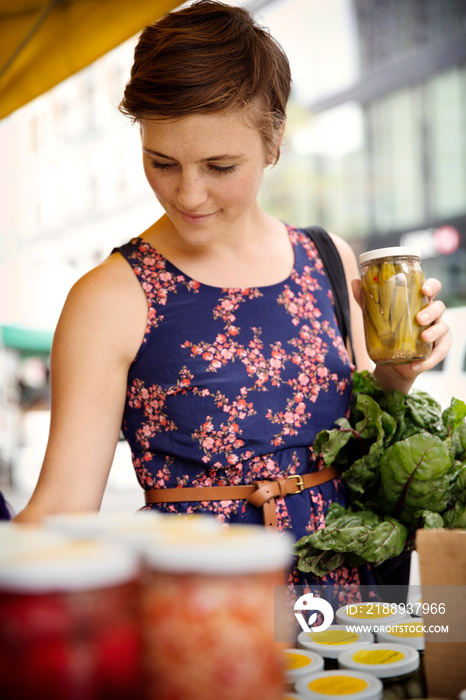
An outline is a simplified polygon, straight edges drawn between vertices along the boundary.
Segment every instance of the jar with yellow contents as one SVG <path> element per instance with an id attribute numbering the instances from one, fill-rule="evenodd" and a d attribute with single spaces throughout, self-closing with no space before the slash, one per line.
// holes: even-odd
<path id="1" fill-rule="evenodd" d="M 376 365 L 391 364 L 403 364 L 426 359 L 432 350 L 432 344 L 424 341 L 420 336 L 424 328 L 417 323 L 416 316 L 429 303 L 422 291 L 424 276 L 421 269 L 420 254 L 416 249 L 404 246 L 400 246 L 369 251 L 359 256 L 359 264 L 361 276 L 361 297 L 366 343 L 369 355 Z"/>

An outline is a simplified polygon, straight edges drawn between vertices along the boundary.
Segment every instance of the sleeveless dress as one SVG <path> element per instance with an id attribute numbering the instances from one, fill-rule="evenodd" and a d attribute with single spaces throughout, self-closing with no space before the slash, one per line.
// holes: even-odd
<path id="1" fill-rule="evenodd" d="M 334 427 L 334 421 L 348 412 L 352 388 L 352 367 L 336 322 L 332 292 L 317 250 L 304 231 L 287 226 L 295 257 L 293 272 L 283 282 L 260 288 L 221 288 L 199 283 L 183 273 L 140 237 L 116 249 L 130 264 L 148 299 L 148 316 L 144 340 L 129 370 L 123 432 L 130 446 L 137 478 L 143 489 L 248 484 L 254 481 L 307 473 L 323 467 L 310 448 L 318 431 Z M 345 503 L 346 492 L 340 478 L 276 501 L 278 528 L 292 531 L 296 540 L 322 526 L 330 502 Z M 223 522 L 263 523 L 261 510 L 243 501 L 225 501 L 146 505 L 167 512 L 210 512 Z M 328 574 L 328 583 L 358 583 L 358 570 L 342 568 Z M 304 584 L 316 578 L 303 574 L 294 568 L 289 583 Z"/>

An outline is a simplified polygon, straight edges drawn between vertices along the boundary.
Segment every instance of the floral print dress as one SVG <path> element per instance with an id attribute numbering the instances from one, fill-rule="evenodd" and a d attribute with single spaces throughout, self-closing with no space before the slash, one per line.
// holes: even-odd
<path id="1" fill-rule="evenodd" d="M 352 367 L 336 322 L 332 292 L 317 250 L 304 231 L 286 226 L 295 254 L 294 270 L 284 282 L 257 288 L 218 288 L 194 281 L 158 253 L 149 243 L 139 237 L 116 249 L 130 264 L 148 299 L 148 316 L 144 340 L 129 371 L 123 431 L 130 446 L 137 477 L 143 489 L 248 484 L 254 481 L 307 473 L 324 467 L 310 449 L 318 431 L 333 427 L 334 421 L 348 411 L 352 387 Z M 276 501 L 278 528 L 292 530 L 296 539 L 324 525 L 325 512 L 332 501 L 345 502 L 344 486 L 339 478 Z M 169 512 L 211 512 L 223 522 L 263 523 L 261 510 L 243 501 L 222 501 L 148 505 Z M 357 570 L 342 569 L 329 573 L 329 583 L 357 583 Z M 308 578 L 294 568 L 289 582 L 305 584 Z"/>

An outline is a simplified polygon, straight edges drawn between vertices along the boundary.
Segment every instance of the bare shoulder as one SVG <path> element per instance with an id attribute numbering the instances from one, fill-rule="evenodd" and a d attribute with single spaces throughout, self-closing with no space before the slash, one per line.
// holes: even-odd
<path id="1" fill-rule="evenodd" d="M 57 328 L 56 335 L 59 339 L 64 334 L 75 341 L 77 336 L 83 339 L 94 339 L 110 345 L 116 343 L 122 354 L 134 357 L 143 339 L 147 317 L 147 299 L 136 277 L 128 264 L 121 255 L 116 253 L 88 272 L 75 283 L 68 294 Z"/>
<path id="2" fill-rule="evenodd" d="M 350 268 L 357 267 L 357 263 L 355 254 L 352 248 L 346 240 L 337 235 L 333 233 L 329 233 L 339 253 L 345 268 L 350 267 Z"/>

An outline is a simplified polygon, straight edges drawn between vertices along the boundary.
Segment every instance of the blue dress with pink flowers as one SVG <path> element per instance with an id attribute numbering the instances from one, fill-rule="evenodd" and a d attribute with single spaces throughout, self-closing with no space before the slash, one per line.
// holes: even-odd
<path id="1" fill-rule="evenodd" d="M 314 471 L 323 467 L 311 447 L 318 431 L 334 427 L 334 421 L 348 412 L 352 388 L 352 367 L 336 322 L 332 293 L 320 256 L 305 232 L 291 226 L 287 227 L 295 255 L 294 269 L 285 281 L 265 287 L 221 288 L 199 283 L 180 271 L 140 237 L 116 249 L 132 267 L 149 301 L 145 338 L 129 370 L 123 432 L 131 448 L 136 475 L 143 489 L 189 486 L 235 485 Z M 339 478 L 276 501 L 278 528 L 291 529 L 297 539 L 322 526 L 330 502 L 345 503 L 345 489 Z M 162 504 L 152 507 L 171 512 L 211 512 L 224 522 L 262 523 L 262 511 L 244 501 Z M 357 583 L 357 570 L 341 568 L 328 575 L 332 583 Z M 295 569 L 289 582 L 304 583 L 303 575 Z"/>

